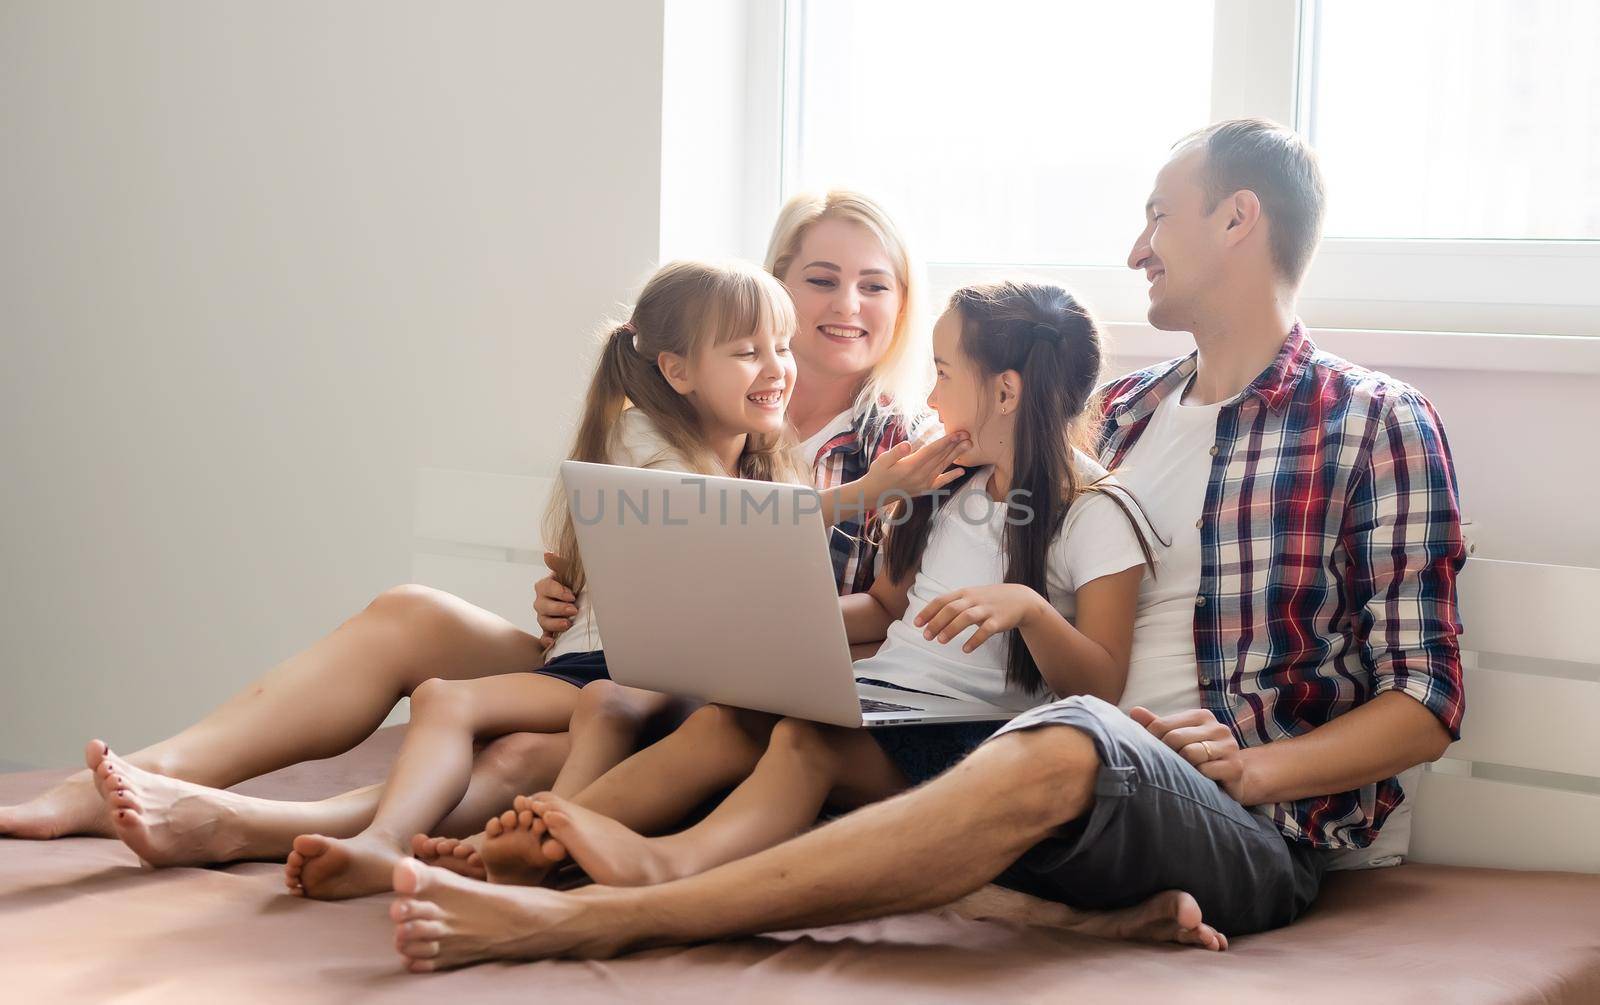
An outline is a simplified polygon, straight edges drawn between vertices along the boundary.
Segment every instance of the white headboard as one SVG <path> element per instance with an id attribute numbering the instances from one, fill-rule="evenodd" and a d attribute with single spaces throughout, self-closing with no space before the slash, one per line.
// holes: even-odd
<path id="1" fill-rule="evenodd" d="M 1424 773 L 1413 822 L 1411 859 L 1431 863 L 1521 869 L 1600 872 L 1600 631 L 1600 569 L 1470 559 L 1459 580 L 1467 706 L 1461 740 Z"/>

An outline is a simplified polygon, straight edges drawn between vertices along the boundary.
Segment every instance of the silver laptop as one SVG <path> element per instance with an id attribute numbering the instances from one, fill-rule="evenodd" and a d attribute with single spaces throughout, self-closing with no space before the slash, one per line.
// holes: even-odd
<path id="1" fill-rule="evenodd" d="M 562 487 L 572 511 L 589 590 L 611 678 L 626 685 L 847 727 L 1011 719 L 1016 713 L 990 704 L 858 683 L 854 675 L 817 493 L 809 487 L 569 461 L 562 464 Z"/>

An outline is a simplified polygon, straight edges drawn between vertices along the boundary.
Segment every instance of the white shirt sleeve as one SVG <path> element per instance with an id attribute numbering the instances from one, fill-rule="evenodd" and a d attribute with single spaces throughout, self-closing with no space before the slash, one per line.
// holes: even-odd
<path id="1" fill-rule="evenodd" d="M 1051 600 L 1059 606 L 1057 592 L 1071 594 L 1096 579 L 1143 565 L 1145 560 L 1134 526 L 1120 505 L 1105 492 L 1097 490 L 1082 494 L 1072 505 L 1061 530 L 1052 545 L 1047 580 L 1052 595 Z M 1138 519 L 1136 506 L 1124 495 L 1122 500 Z"/>

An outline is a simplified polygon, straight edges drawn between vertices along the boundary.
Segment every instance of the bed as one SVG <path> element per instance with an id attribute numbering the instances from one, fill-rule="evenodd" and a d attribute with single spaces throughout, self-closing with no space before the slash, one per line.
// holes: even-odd
<path id="1" fill-rule="evenodd" d="M 992 886 L 950 909 L 839 927 L 641 954 L 604 962 L 561 961 L 487 966 L 433 975 L 406 974 L 391 947 L 387 897 L 327 904 L 285 895 L 279 865 L 252 862 L 225 869 L 146 870 L 116 841 L 84 838 L 54 842 L 0 842 L 0 909 L 7 1001 L 215 1001 L 231 998 L 312 1001 L 390 1000 L 441 1001 L 493 997 L 569 1002 L 596 1000 L 703 1000 L 709 992 L 729 1001 L 974 1001 L 1155 999 L 1170 993 L 1184 1000 L 1375 1000 L 1586 1003 L 1600 1000 L 1600 876 L 1410 864 L 1372 872 L 1335 874 L 1310 914 L 1287 930 L 1237 939 L 1226 955 L 1172 947 L 1109 943 L 1050 928 L 1051 906 Z M 404 727 L 391 727 L 342 757 L 290 768 L 239 788 L 278 799 L 317 797 L 381 778 Z M 29 796 L 65 772 L 0 775 L 0 802 Z"/>
<path id="2" fill-rule="evenodd" d="M 1469 700 L 1463 739 L 1419 777 L 1409 863 L 1394 868 L 1332 874 L 1312 911 L 1288 929 L 1236 939 L 1225 955 L 1177 947 L 1104 942 L 1051 927 L 1052 906 L 992 886 L 944 910 L 837 927 L 632 955 L 611 961 L 487 965 L 449 973 L 408 975 L 391 947 L 387 896 L 334 904 L 303 900 L 284 893 L 279 865 L 255 862 L 224 869 L 143 870 L 130 851 L 114 840 L 0 841 L 0 938 L 7 1001 L 450 1000 L 512 997 L 547 1001 L 652 1000 L 948 1002 L 1161 1000 L 1216 1001 L 1600 1002 L 1600 799 L 1600 647 L 1590 626 L 1600 603 L 1600 570 L 1472 560 L 1461 580 Z M 341 757 L 291 768 L 240 786 L 240 791 L 276 798 L 315 798 L 381 779 L 404 727 L 391 727 Z M 525 604 L 528 555 L 507 550 L 436 556 L 425 579 L 488 606 Z M 0 775 L 0 804 L 28 798 L 66 772 Z M 458 507 L 436 492 L 464 517 L 455 526 L 490 527 L 492 514 Z M 533 510 L 523 502 L 503 507 L 508 521 Z M 462 540 L 442 523 L 425 538 Z"/>

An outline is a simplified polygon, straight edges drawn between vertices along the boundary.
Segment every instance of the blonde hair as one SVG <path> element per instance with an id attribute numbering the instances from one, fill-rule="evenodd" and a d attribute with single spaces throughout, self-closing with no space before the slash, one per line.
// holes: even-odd
<path id="1" fill-rule="evenodd" d="M 901 304 L 888 349 L 866 379 L 853 407 L 858 416 L 882 403 L 881 421 L 899 417 L 908 429 L 927 412 L 925 401 L 932 382 L 931 351 L 928 347 L 928 333 L 922 323 L 923 274 L 902 235 L 883 208 L 868 197 L 850 190 L 834 190 L 796 194 L 783 207 L 774 226 L 765 258 L 766 270 L 781 280 L 799 252 L 805 232 L 817 222 L 828 219 L 846 220 L 866 228 L 878 241 L 890 259 L 901 291 Z"/>
<path id="2" fill-rule="evenodd" d="M 600 359 L 590 383 L 569 460 L 610 464 L 613 444 L 623 413 L 631 407 L 649 418 L 669 447 L 693 466 L 694 473 L 721 476 L 729 474 L 707 445 L 698 414 L 689 402 L 670 386 L 656 365 L 661 352 L 690 358 L 704 349 L 761 332 L 792 333 L 797 325 L 792 299 L 779 281 L 752 266 L 740 264 L 719 265 L 686 261 L 663 265 L 645 285 L 627 321 L 604 332 Z M 786 428 L 779 435 L 749 435 L 737 466 L 737 477 L 810 484 L 809 472 L 795 459 L 793 434 Z M 546 534 L 553 551 L 570 562 L 562 579 L 576 595 L 584 587 L 584 574 L 569 506 L 564 491 L 555 493 L 546 517 Z"/>

